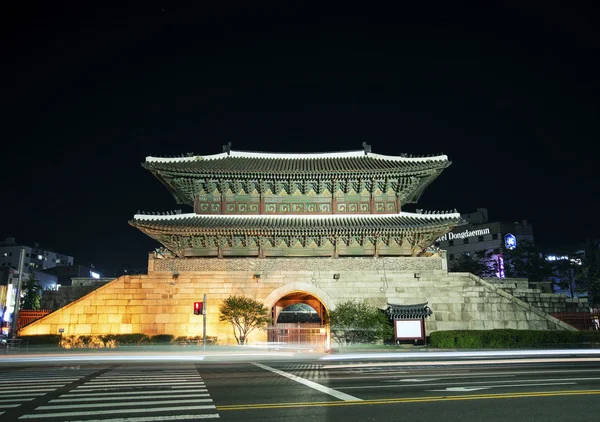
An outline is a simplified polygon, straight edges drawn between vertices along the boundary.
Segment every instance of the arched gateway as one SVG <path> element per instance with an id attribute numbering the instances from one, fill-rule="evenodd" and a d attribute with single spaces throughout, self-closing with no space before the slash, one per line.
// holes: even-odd
<path id="1" fill-rule="evenodd" d="M 289 346 L 296 346 L 329 349 L 328 311 L 324 304 L 315 296 L 307 292 L 297 291 L 285 295 L 276 302 L 271 309 L 273 323 L 268 329 L 268 342 L 277 343 Z"/>

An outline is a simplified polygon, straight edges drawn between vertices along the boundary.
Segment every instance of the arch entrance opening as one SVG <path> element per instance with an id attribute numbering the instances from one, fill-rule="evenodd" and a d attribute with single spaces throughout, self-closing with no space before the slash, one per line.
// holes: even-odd
<path id="1" fill-rule="evenodd" d="M 271 308 L 273 325 L 268 328 L 268 341 L 276 344 L 308 347 L 328 350 L 329 346 L 328 312 L 323 303 L 312 294 L 304 292 L 292 292 L 280 298 Z"/>

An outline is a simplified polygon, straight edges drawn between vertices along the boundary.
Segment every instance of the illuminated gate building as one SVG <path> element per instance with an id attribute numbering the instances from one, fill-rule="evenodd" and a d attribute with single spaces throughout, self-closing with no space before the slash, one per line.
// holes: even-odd
<path id="1" fill-rule="evenodd" d="M 149 254 L 148 275 L 123 276 L 23 329 L 21 334 L 48 334 L 63 329 L 65 334 L 137 333 L 188 336 L 202 334 L 202 317 L 193 314 L 193 304 L 207 295 L 207 335 L 216 336 L 221 344 L 235 342 L 230 324 L 219 322 L 219 304 L 232 294 L 245 295 L 260 301 L 272 310 L 273 326 L 267 331 L 255 331 L 247 341 L 254 342 L 273 341 L 327 343 L 326 316 L 337 304 L 351 299 L 362 300 L 382 309 L 402 305 L 427 304 L 432 313 L 425 326 L 427 334 L 434 330 L 510 328 L 569 329 L 547 314 L 551 309 L 533 309 L 512 295 L 499 293 L 499 287 L 466 273 L 448 274 L 445 252 L 430 248 L 435 240 L 454 229 L 462 220 L 457 212 L 431 212 L 409 213 L 401 210 L 404 205 L 416 202 L 430 183 L 451 163 L 445 155 L 423 157 L 378 155 L 371 152 L 369 145 L 363 144 L 363 150 L 336 153 L 286 154 L 233 151 L 228 144 L 220 154 L 205 156 L 190 155 L 169 158 L 147 157 L 143 166 L 167 188 L 178 204 L 189 208 L 190 212 L 137 213 L 129 223 L 163 245 Z"/>

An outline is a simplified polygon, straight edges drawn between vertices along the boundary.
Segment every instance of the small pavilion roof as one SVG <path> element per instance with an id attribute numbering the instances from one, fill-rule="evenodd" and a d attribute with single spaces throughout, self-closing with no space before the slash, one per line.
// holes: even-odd
<path id="1" fill-rule="evenodd" d="M 391 304 L 389 302 L 386 311 L 391 319 L 415 319 L 426 318 L 433 313 L 427 305 L 428 301 L 424 303 L 407 305 Z"/>
<path id="2" fill-rule="evenodd" d="M 150 171 L 164 172 L 183 175 L 221 174 L 225 176 L 266 173 L 271 175 L 286 174 L 308 175 L 315 177 L 325 174 L 352 174 L 356 173 L 377 174 L 384 172 L 403 173 L 412 173 L 429 170 L 442 170 L 451 164 L 446 155 L 416 157 L 380 155 L 361 150 L 357 151 L 322 153 L 269 153 L 234 151 L 205 156 L 193 155 L 178 157 L 158 157 L 148 156 L 142 165 Z"/>

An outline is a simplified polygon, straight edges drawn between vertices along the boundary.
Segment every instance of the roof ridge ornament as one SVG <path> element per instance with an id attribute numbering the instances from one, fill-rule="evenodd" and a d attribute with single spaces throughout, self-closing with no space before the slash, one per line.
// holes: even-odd
<path id="1" fill-rule="evenodd" d="M 362 144 L 365 156 L 369 155 L 367 154 L 369 153 L 373 152 L 372 151 L 371 145 L 366 143 L 367 142 L 363 142 Z"/>
<path id="2" fill-rule="evenodd" d="M 227 155 L 230 156 L 231 152 L 231 148 L 232 144 L 233 143 L 229 142 L 228 143 L 222 146 L 223 150 L 223 152 L 227 152 Z"/>

